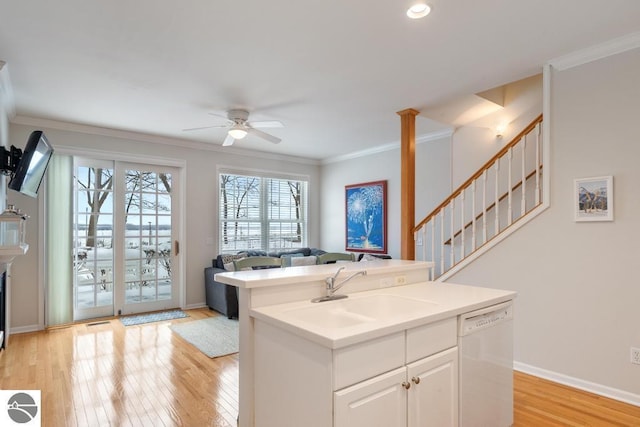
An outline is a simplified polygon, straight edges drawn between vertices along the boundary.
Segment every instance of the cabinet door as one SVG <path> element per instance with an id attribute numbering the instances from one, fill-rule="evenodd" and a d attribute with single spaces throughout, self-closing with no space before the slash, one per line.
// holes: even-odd
<path id="1" fill-rule="evenodd" d="M 450 349 L 407 365 L 408 380 L 411 385 L 408 395 L 408 427 L 425 427 L 432 426 L 437 427 L 458 426 L 458 355 L 457 346 Z"/>
<path id="2" fill-rule="evenodd" d="M 406 426 L 407 418 L 406 414 L 407 396 L 408 391 L 402 385 L 406 378 L 406 369 L 402 367 L 354 385 L 339 391 L 334 392 L 334 427 L 375 427 Z"/>

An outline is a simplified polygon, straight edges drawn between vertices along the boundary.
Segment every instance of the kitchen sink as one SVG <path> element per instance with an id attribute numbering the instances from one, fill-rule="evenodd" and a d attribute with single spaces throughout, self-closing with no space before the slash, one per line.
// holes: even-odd
<path id="1" fill-rule="evenodd" d="M 393 317 L 400 315 L 405 315 L 409 316 L 414 314 L 423 313 L 430 308 L 435 308 L 437 304 L 426 301 L 402 297 L 400 296 L 385 294 L 377 294 L 369 296 L 352 298 L 338 302 L 343 305 L 346 311 L 381 320 L 386 318 Z"/>
<path id="2" fill-rule="evenodd" d="M 349 327 L 375 321 L 382 321 L 408 317 L 419 314 L 427 313 L 438 305 L 427 301 L 386 294 L 376 294 L 372 295 L 331 301 L 293 309 L 286 312 L 286 316 L 295 321 L 299 321 L 327 328 L 338 328 Z"/>
<path id="3" fill-rule="evenodd" d="M 316 305 L 308 307 L 294 309 L 286 312 L 287 316 L 295 320 L 311 324 L 328 328 L 337 328 L 348 327 L 360 324 L 375 321 L 370 317 L 348 311 L 340 304 L 342 301 L 333 302 L 335 303 L 320 306 Z"/>

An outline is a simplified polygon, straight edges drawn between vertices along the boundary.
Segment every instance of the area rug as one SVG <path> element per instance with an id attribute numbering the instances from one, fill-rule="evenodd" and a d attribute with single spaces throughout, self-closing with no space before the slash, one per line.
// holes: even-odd
<path id="1" fill-rule="evenodd" d="M 218 357 L 238 352 L 238 342 L 239 338 L 238 325 L 238 320 L 229 319 L 224 316 L 217 316 L 204 319 L 187 322 L 182 322 L 170 325 L 171 329 L 206 355 L 211 358 Z"/>
<path id="2" fill-rule="evenodd" d="M 169 320 L 188 317 L 188 315 L 181 310 L 170 310 L 172 311 L 167 311 L 151 313 L 139 315 L 125 316 L 120 318 L 120 320 L 125 326 L 129 326 L 136 325 L 153 322 Z"/>

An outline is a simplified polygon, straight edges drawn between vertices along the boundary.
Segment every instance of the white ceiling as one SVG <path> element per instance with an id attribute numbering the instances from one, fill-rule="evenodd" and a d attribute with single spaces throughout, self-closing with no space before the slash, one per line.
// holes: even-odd
<path id="1" fill-rule="evenodd" d="M 398 142 L 400 121 L 395 112 L 407 108 L 428 111 L 459 97 L 483 91 L 538 73 L 548 60 L 640 30 L 640 0 L 534 0 L 430 0 L 432 14 L 421 20 L 410 20 L 404 15 L 408 1 L 356 0 L 181 0 L 98 0 L 24 1 L 0 0 L 0 60 L 7 62 L 18 120 L 39 118 L 162 136 L 221 145 L 226 133 L 219 128 L 185 133 L 182 129 L 223 123 L 208 113 L 224 114 L 228 108 L 248 108 L 252 120 L 280 120 L 286 128 L 265 130 L 283 139 L 278 146 L 251 136 L 235 143 L 237 147 L 318 159 L 323 159 Z M 417 120 L 418 135 L 442 130 L 445 126 L 420 115 Z"/>

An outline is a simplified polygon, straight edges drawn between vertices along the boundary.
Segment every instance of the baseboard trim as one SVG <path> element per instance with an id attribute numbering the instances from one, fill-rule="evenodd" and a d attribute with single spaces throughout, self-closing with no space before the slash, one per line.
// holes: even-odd
<path id="1" fill-rule="evenodd" d="M 190 304 L 183 307 L 183 309 L 187 310 L 191 309 L 195 309 L 206 308 L 207 306 L 205 302 L 201 302 L 203 303 Z"/>
<path id="2" fill-rule="evenodd" d="M 640 394 L 636 394 L 595 383 L 533 366 L 519 362 L 514 362 L 514 370 L 515 370 L 551 381 L 595 394 L 640 407 Z"/>
<path id="3" fill-rule="evenodd" d="M 15 334 L 33 332 L 44 330 L 44 327 L 36 324 L 37 325 L 29 325 L 17 327 L 12 327 L 10 330 L 10 335 Z"/>

